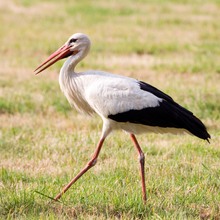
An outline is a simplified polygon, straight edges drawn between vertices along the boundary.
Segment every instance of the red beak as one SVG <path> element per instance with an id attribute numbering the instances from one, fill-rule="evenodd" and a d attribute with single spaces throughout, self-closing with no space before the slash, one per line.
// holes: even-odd
<path id="1" fill-rule="evenodd" d="M 63 45 L 63 46 L 58 49 L 58 50 L 53 53 L 40 65 L 34 70 L 35 74 L 37 74 L 41 72 L 47 68 L 52 65 L 59 60 L 67 57 L 74 54 L 77 54 L 73 52 L 75 51 L 70 51 L 70 46 L 68 45 Z"/>

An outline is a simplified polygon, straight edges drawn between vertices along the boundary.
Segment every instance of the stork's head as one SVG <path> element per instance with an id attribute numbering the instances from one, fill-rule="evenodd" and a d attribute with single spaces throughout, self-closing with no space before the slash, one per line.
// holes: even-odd
<path id="1" fill-rule="evenodd" d="M 91 43 L 87 35 L 80 33 L 75 33 L 77 34 L 73 34 L 66 42 L 66 43 L 53 53 L 39 66 L 35 69 L 35 74 L 37 74 L 41 72 L 47 68 L 52 65 L 56 62 L 61 59 L 66 58 L 70 56 L 74 56 L 78 54 L 81 59 L 85 57 L 88 53 L 90 48 Z"/>
<path id="2" fill-rule="evenodd" d="M 76 33 L 74 34 L 69 38 L 65 44 L 70 46 L 71 47 L 70 50 L 73 51 L 87 51 L 87 54 L 90 48 L 91 43 L 90 40 L 87 35 L 86 35 L 82 33 Z"/>

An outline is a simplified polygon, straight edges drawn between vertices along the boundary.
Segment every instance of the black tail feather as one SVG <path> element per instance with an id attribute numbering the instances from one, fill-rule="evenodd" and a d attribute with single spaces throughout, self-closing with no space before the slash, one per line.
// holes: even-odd
<path id="1" fill-rule="evenodd" d="M 184 128 L 194 135 L 209 142 L 209 140 L 211 137 L 209 133 L 208 134 L 207 129 L 200 119 L 193 115 L 194 114 L 178 104 L 174 102 L 173 104 L 174 104 L 173 108 L 170 108 L 172 104 L 168 106 L 169 110 L 170 111 L 174 111 L 173 110 L 177 112 L 177 117 L 181 127 L 182 124 L 183 128 Z M 169 113 L 172 114 L 171 112 Z"/>
<path id="2" fill-rule="evenodd" d="M 141 89 L 145 91 L 150 92 L 156 96 L 163 99 L 158 109 L 162 109 L 157 111 L 156 111 L 163 119 L 164 121 L 164 117 L 169 117 L 166 119 L 171 121 L 167 122 L 164 125 L 164 126 L 172 124 L 173 127 L 181 127 L 186 129 L 191 133 L 200 138 L 208 141 L 208 143 L 211 137 L 207 131 L 206 127 L 205 126 L 201 121 L 200 119 L 193 115 L 193 113 L 176 103 L 171 97 L 154 87 L 144 82 L 139 81 L 139 84 Z M 166 113 L 162 112 L 166 110 Z M 155 110 L 151 111 L 152 112 Z"/>
<path id="3" fill-rule="evenodd" d="M 155 126 L 165 128 L 171 128 L 184 129 L 188 131 L 199 138 L 206 140 L 209 142 L 210 136 L 204 124 L 197 117 L 193 115 L 193 113 L 181 106 L 172 100 L 173 101 L 162 100 L 159 106 L 153 107 L 149 107 L 139 110 L 131 110 L 113 115 L 108 115 L 109 118 L 118 122 L 127 122 L 146 125 L 149 126 Z"/>

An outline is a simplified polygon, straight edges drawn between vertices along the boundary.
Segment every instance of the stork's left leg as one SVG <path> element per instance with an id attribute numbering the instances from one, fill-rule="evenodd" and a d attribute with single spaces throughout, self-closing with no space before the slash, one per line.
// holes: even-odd
<path id="1" fill-rule="evenodd" d="M 78 174 L 78 175 L 73 178 L 63 189 L 54 199 L 54 200 L 58 201 L 61 197 L 75 182 L 85 173 L 92 167 L 96 164 L 97 160 L 98 157 L 101 149 L 105 139 L 105 137 L 108 135 L 104 136 L 100 139 L 100 140 L 94 153 L 92 158 L 87 164 Z"/>
<path id="2" fill-rule="evenodd" d="M 146 192 L 145 177 L 144 165 L 145 163 L 145 157 L 143 152 L 134 134 L 130 134 L 131 139 L 135 146 L 138 151 L 139 155 L 140 169 L 141 174 L 142 188 L 142 192 L 144 204 L 146 201 Z"/>

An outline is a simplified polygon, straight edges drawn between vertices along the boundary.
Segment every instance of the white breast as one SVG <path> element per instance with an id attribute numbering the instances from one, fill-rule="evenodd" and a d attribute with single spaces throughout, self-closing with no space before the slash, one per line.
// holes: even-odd
<path id="1" fill-rule="evenodd" d="M 94 111 L 88 103 L 84 96 L 84 88 L 83 77 L 79 74 L 66 75 L 60 74 L 59 79 L 60 88 L 66 97 L 71 106 L 75 108 L 78 111 L 90 115 L 94 113 Z"/>

